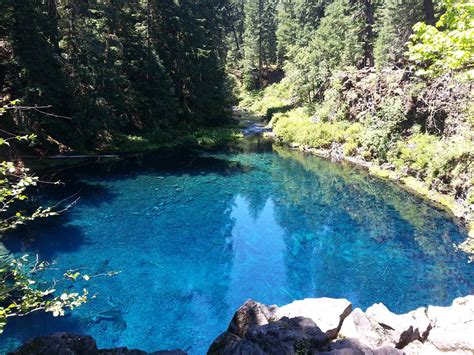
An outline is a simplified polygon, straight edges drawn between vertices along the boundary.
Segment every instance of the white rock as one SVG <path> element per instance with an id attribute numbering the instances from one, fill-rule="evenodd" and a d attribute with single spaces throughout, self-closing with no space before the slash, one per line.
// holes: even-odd
<path id="1" fill-rule="evenodd" d="M 426 314 L 426 308 L 423 307 L 409 313 L 400 315 L 393 313 L 384 305 L 381 302 L 368 308 L 365 313 L 369 318 L 374 320 L 387 330 L 390 335 L 395 341 L 398 348 L 403 348 L 411 342 L 417 340 L 424 341 L 426 338 L 431 327 L 430 323 L 431 323 Z"/>
<path id="2" fill-rule="evenodd" d="M 389 331 L 385 329 L 378 323 L 374 320 L 369 318 L 361 309 L 357 308 L 352 311 L 352 312 L 344 321 L 338 335 L 344 338 L 356 338 L 362 343 L 372 348 L 376 348 L 386 346 L 390 346 L 394 347 L 396 343 Z"/>
<path id="3" fill-rule="evenodd" d="M 461 298 L 455 299 L 450 307 L 429 306 L 427 312 L 428 317 L 431 321 L 433 328 L 430 332 L 428 338 L 429 343 L 433 344 L 437 349 L 446 352 L 452 352 L 458 354 L 474 354 L 474 295 Z"/>
<path id="4" fill-rule="evenodd" d="M 286 317 L 290 318 L 297 317 L 306 317 L 312 319 L 318 326 L 321 330 L 327 334 L 330 339 L 335 339 L 344 320 L 352 311 L 352 305 L 348 300 L 344 299 L 320 298 L 307 298 L 307 299 L 295 301 L 278 309 L 275 314 L 276 318 Z"/>

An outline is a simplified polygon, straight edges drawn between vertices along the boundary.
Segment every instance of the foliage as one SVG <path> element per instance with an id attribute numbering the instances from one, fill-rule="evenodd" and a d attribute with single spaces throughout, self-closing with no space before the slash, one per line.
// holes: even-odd
<path id="1" fill-rule="evenodd" d="M 277 136 L 282 138 L 285 142 L 291 142 L 316 148 L 329 148 L 333 142 L 342 143 L 348 143 L 353 146 L 358 146 L 359 142 L 360 124 L 356 123 L 342 122 L 314 122 L 308 114 L 301 108 L 285 113 L 277 114 L 272 121 L 274 131 Z"/>
<path id="2" fill-rule="evenodd" d="M 240 106 L 247 109 L 256 114 L 270 118 L 275 113 L 279 111 L 288 108 L 291 104 L 290 82 L 285 78 L 282 82 L 273 84 L 267 87 L 262 91 L 257 92 L 253 91 L 242 91 L 240 97 Z"/>
<path id="3" fill-rule="evenodd" d="M 378 67 L 396 62 L 403 58 L 407 43 L 411 34 L 413 33 L 412 28 L 415 23 L 422 20 L 423 14 L 422 2 L 414 0 L 403 1 L 391 0 L 385 0 L 382 5 L 377 11 L 376 15 L 380 18 L 377 24 L 379 28 L 374 50 L 375 60 Z"/>
<path id="4" fill-rule="evenodd" d="M 371 157 L 377 159 L 381 162 L 385 162 L 389 151 L 393 148 L 396 141 L 400 138 L 401 128 L 401 124 L 407 119 L 404 110 L 402 101 L 398 98 L 394 98 L 388 97 L 380 106 L 376 112 L 376 116 L 367 116 L 366 127 L 364 134 L 363 144 L 367 152 L 369 152 Z"/>
<path id="5" fill-rule="evenodd" d="M 472 1 L 464 0 L 446 0 L 445 4 L 446 12 L 441 16 L 439 21 L 433 26 L 420 22 L 414 26 L 414 34 L 412 35 L 408 54 L 410 59 L 416 62 L 421 67 L 418 71 L 419 75 L 438 76 L 447 71 L 464 69 L 471 70 L 474 63 L 474 5 Z"/>
<path id="6" fill-rule="evenodd" d="M 55 290 L 54 286 L 45 289 L 38 286 L 35 280 L 38 274 L 49 265 L 45 262 L 41 262 L 37 259 L 33 264 L 29 262 L 28 255 L 24 255 L 20 258 L 16 259 L 6 255 L 0 255 L 0 333 L 1 333 L 9 317 L 23 316 L 35 311 L 42 310 L 53 313 L 54 316 L 64 315 L 64 309 L 73 309 L 79 306 L 87 300 L 87 291 L 83 290 L 83 294 L 63 292 L 60 296 L 54 296 Z M 24 203 L 28 198 L 26 191 L 29 187 L 36 186 L 38 178 L 30 174 L 28 169 L 11 161 L 1 161 L 0 166 L 0 234 L 15 228 L 21 224 L 39 218 L 43 218 L 58 214 L 56 206 L 48 208 L 38 208 L 32 212 L 24 212 L 25 207 Z M 9 148 L 11 144 L 16 141 L 28 142 L 34 139 L 34 135 L 24 136 L 16 136 L 3 131 L 10 138 L 0 138 L 0 145 Z M 19 102 L 16 100 L 0 107 L 0 116 L 9 111 L 16 110 Z"/>
<path id="7" fill-rule="evenodd" d="M 285 66 L 285 70 L 290 81 L 294 84 L 293 88 L 296 95 L 304 101 L 311 103 L 320 89 L 326 85 L 333 72 L 344 67 L 357 65 L 362 58 L 362 48 L 359 34 L 362 30 L 363 25 L 356 5 L 352 5 L 348 0 L 335 0 L 326 7 L 325 16 L 321 19 L 319 27 L 315 31 L 308 45 L 300 46 L 296 45 L 291 46 L 288 54 L 289 58 Z"/>
<path id="8" fill-rule="evenodd" d="M 55 317 L 64 315 L 66 309 L 72 310 L 87 301 L 88 292 L 84 289 L 81 293 L 75 292 L 71 293 L 63 292 L 59 296 L 55 296 L 57 284 L 45 288 L 38 284 L 38 274 L 49 265 L 45 262 L 40 262 L 37 260 L 32 264 L 26 254 L 17 259 L 15 259 L 3 256 L 0 260 L 0 333 L 2 332 L 7 322 L 7 318 L 24 316 L 33 312 L 41 310 L 52 313 Z"/>
<path id="9" fill-rule="evenodd" d="M 276 2 L 269 0 L 245 0 L 245 28 L 243 36 L 243 58 L 244 80 L 245 87 L 250 90 L 263 87 L 262 77 L 263 73 L 263 67 L 271 63 L 276 62 L 276 19 L 275 15 L 276 11 Z M 254 72 L 256 72 L 259 80 L 255 82 Z"/>
<path id="10" fill-rule="evenodd" d="M 34 110 L 7 115 L 2 126 L 10 125 L 12 132 L 36 132 L 40 143 L 52 139 L 77 149 L 90 150 L 101 145 L 118 133 L 141 135 L 145 132 L 168 128 L 184 122 L 193 126 L 226 123 L 227 92 L 224 85 L 223 36 L 220 25 L 223 15 L 219 5 L 210 0 L 178 2 L 171 0 L 159 2 L 138 0 L 130 1 L 37 1 L 19 0 L 1 2 L 0 7 L 0 48 L 2 66 L 0 73 L 2 96 L 20 97 L 27 106 L 47 107 L 48 116 Z"/>

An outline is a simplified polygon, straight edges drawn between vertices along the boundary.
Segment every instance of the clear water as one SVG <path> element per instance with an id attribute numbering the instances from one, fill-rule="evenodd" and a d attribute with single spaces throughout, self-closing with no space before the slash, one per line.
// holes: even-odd
<path id="1" fill-rule="evenodd" d="M 345 297 L 362 309 L 376 302 L 382 302 L 395 312 L 404 312 L 426 304 L 447 305 L 456 297 L 472 293 L 474 289 L 474 270 L 464 254 L 455 250 L 452 245 L 466 238 L 465 233 L 445 214 L 392 184 L 382 182 L 354 169 L 282 149 L 275 149 L 250 140 L 243 151 L 213 154 L 184 153 L 168 157 L 150 156 L 138 161 L 86 168 L 69 176 L 67 187 L 47 192 L 47 198 L 56 199 L 81 190 L 81 199 L 76 207 L 61 217 L 39 223 L 18 235 L 12 235 L 4 240 L 6 247 L 16 253 L 37 253 L 42 259 L 56 262 L 44 277 L 59 278 L 67 269 L 78 269 L 90 275 L 113 271 L 122 271 L 118 276 L 97 278 L 72 284 L 61 282 L 57 289 L 86 287 L 96 298 L 62 319 L 39 314 L 12 321 L 0 339 L 1 351 L 11 350 L 30 337 L 61 331 L 70 331 L 91 334 L 102 348 L 120 346 L 149 350 L 180 348 L 192 354 L 203 354 L 216 336 L 225 329 L 234 312 L 248 297 L 269 304 L 282 304 L 307 297 Z"/>

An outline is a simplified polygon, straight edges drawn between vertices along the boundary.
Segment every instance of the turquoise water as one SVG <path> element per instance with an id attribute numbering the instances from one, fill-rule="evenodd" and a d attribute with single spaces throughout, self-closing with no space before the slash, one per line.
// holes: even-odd
<path id="1" fill-rule="evenodd" d="M 26 339 L 60 330 L 91 334 L 101 347 L 125 346 L 151 351 L 161 349 L 181 348 L 192 354 L 203 354 L 216 336 L 226 328 L 234 311 L 249 297 L 268 304 L 283 304 L 306 297 L 345 297 L 361 308 L 383 301 L 393 311 L 404 312 L 426 304 L 447 305 L 456 297 L 472 293 L 474 289 L 474 270 L 464 254 L 452 247 L 467 236 L 447 215 L 390 183 L 381 182 L 351 168 L 254 142 L 241 151 L 224 153 L 182 153 L 168 157 L 148 156 L 141 159 L 68 171 L 64 178 L 68 185 L 44 193 L 47 199 L 59 199 L 79 190 L 81 198 L 77 206 L 61 217 L 38 223 L 17 235 L 11 235 L 4 241 L 7 248 L 17 253 L 39 254 L 41 259 L 54 262 L 45 279 L 59 278 L 68 269 L 78 269 L 89 276 L 120 270 L 115 277 L 94 277 L 89 281 L 61 282 L 57 289 L 86 287 L 96 298 L 61 319 L 39 314 L 11 321 L 0 340 L 3 351 L 10 350 Z"/>

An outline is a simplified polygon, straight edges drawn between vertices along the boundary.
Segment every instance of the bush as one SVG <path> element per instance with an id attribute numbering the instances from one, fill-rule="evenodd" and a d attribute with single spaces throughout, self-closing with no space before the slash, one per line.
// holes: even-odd
<path id="1" fill-rule="evenodd" d="M 400 134 L 402 130 L 402 125 L 407 119 L 405 115 L 403 104 L 400 98 L 394 98 L 388 97 L 377 110 L 375 116 L 369 116 L 365 123 L 365 131 L 363 139 L 363 145 L 368 152 L 370 153 L 371 157 L 383 162 L 387 160 L 387 154 L 394 146 L 396 141 L 400 139 Z"/>

